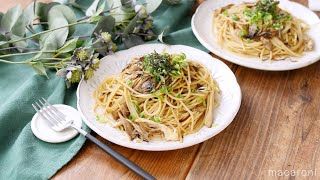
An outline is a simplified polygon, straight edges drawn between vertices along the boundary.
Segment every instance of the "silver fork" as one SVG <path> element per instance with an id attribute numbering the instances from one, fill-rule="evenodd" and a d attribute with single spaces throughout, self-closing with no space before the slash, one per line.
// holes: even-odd
<path id="1" fill-rule="evenodd" d="M 131 161 L 112 149 L 108 146 L 100 141 L 89 133 L 88 133 L 79 127 L 73 124 L 73 120 L 69 118 L 56 108 L 50 104 L 47 100 L 42 97 L 42 100 L 40 99 L 32 105 L 33 107 L 42 118 L 48 121 L 51 125 L 50 127 L 57 132 L 62 131 L 68 128 L 72 128 L 76 130 L 107 153 L 128 168 L 134 172 L 138 175 L 145 179 L 155 179 L 155 177 L 154 177 L 135 164 Z"/>

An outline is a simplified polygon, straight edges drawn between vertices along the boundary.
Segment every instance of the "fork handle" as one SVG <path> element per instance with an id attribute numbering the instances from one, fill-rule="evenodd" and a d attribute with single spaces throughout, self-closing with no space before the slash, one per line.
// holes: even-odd
<path id="1" fill-rule="evenodd" d="M 153 180 L 157 179 L 128 159 L 112 149 L 108 146 L 93 136 L 89 133 L 88 133 L 84 136 L 99 147 L 107 153 L 125 166 L 130 169 L 138 175 L 143 178 L 149 180 Z"/>

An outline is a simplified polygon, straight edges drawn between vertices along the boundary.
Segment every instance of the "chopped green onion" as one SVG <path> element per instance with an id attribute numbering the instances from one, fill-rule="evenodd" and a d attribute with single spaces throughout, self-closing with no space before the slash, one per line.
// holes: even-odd
<path id="1" fill-rule="evenodd" d="M 228 11 L 226 9 L 223 13 L 224 16 L 228 16 Z"/>
<path id="2" fill-rule="evenodd" d="M 205 108 L 207 105 L 207 104 L 205 99 L 202 99 L 202 103 Z"/>
<path id="3" fill-rule="evenodd" d="M 139 116 L 139 117 L 144 118 L 145 118 L 145 114 L 144 113 L 140 113 Z"/>
<path id="4" fill-rule="evenodd" d="M 244 38 L 243 37 L 247 36 L 247 34 L 248 34 L 246 30 L 244 30 L 240 31 L 240 35 L 239 33 L 240 37 Z"/>
<path id="5" fill-rule="evenodd" d="M 155 122 L 160 122 L 161 120 L 162 119 L 158 116 L 154 116 L 149 119 Z"/>
<path id="6" fill-rule="evenodd" d="M 131 79 L 128 79 L 126 83 L 127 85 L 132 86 L 133 83 Z"/>
<path id="7" fill-rule="evenodd" d="M 283 29 L 283 24 L 281 23 L 274 23 L 274 25 L 273 23 L 271 27 L 277 30 L 279 30 Z"/>
<path id="8" fill-rule="evenodd" d="M 134 121 L 135 119 L 134 115 L 130 114 L 128 118 L 129 120 Z"/>
<path id="9" fill-rule="evenodd" d="M 246 38 L 245 42 L 250 43 L 251 41 L 251 39 L 250 38 Z"/>
<path id="10" fill-rule="evenodd" d="M 106 123 L 109 121 L 102 115 L 97 115 L 96 118 L 97 121 L 101 123 Z"/>
<path id="11" fill-rule="evenodd" d="M 216 127 L 220 125 L 216 123 L 215 123 L 211 125 L 213 126 L 211 127 Z"/>
<path id="12" fill-rule="evenodd" d="M 160 91 L 160 92 L 165 94 L 169 94 L 169 91 L 167 87 L 168 86 L 162 85 Z"/>
<path id="13" fill-rule="evenodd" d="M 237 21 L 239 20 L 239 17 L 237 15 L 233 15 L 232 18 L 232 20 Z"/>

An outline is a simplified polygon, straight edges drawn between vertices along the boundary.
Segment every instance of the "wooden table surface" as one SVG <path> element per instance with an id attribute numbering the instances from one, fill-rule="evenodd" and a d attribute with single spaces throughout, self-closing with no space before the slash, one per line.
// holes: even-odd
<path id="1" fill-rule="evenodd" d="M 200 144 L 191 147 L 178 150 L 163 152 L 149 152 L 130 149 L 111 144 L 111 147 L 143 168 L 159 179 L 273 179 L 272 169 L 278 172 L 295 172 L 297 177 L 281 176 L 286 179 L 320 179 L 320 61 L 303 69 L 280 72 L 270 72 L 250 69 L 223 61 L 234 71 L 242 90 L 242 103 L 239 111 L 233 122 L 223 131 L 214 137 Z M 138 177 L 90 142 L 86 142 L 78 154 L 52 178 L 54 179 L 140 179 Z M 0 11 L 5 11 L 18 3 L 27 4 L 32 0 L 23 0 L 7 1 L 1 0 Z M 316 176 L 304 176 L 306 171 L 314 172 Z M 307 0 L 296 0 L 297 2 L 307 5 Z M 199 0 L 197 4 L 203 2 Z"/>

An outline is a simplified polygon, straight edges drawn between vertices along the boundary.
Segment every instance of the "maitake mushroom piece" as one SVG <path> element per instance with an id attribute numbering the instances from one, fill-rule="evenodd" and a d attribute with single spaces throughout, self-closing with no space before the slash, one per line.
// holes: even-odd
<path id="1" fill-rule="evenodd" d="M 175 141 L 179 140 L 179 138 L 178 133 L 176 128 L 171 128 L 162 124 L 146 119 L 142 118 L 138 118 L 140 119 L 136 119 L 136 122 L 140 124 L 141 123 L 142 123 L 147 126 L 148 129 L 158 130 L 162 132 L 166 141 Z"/>

